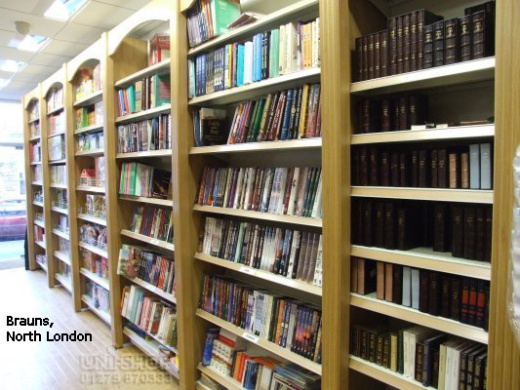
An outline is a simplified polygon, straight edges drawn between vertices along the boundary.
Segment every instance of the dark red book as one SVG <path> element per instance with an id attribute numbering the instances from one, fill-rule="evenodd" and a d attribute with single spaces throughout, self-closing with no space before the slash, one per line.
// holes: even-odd
<path id="1" fill-rule="evenodd" d="M 379 32 L 373 34 L 373 50 L 374 74 L 374 78 L 378 78 L 381 77 L 381 40 L 380 33 Z"/>
<path id="2" fill-rule="evenodd" d="M 430 68 L 434 66 L 434 23 L 425 25 L 424 30 L 423 59 L 423 63 L 422 67 L 425 69 Z"/>
<path id="3" fill-rule="evenodd" d="M 490 1 L 488 2 L 471 7 L 465 9 L 465 15 L 472 15 L 473 33 L 473 58 L 480 58 L 494 55 L 495 45 L 495 25 L 496 21 L 495 18 L 496 10 L 495 1 Z M 479 23 L 482 19 L 482 29 L 475 25 L 475 23 Z M 475 35 L 476 29 L 481 36 L 479 34 L 476 38 Z M 479 15 L 483 13 L 484 16 Z M 482 56 L 479 55 L 483 52 Z"/>
<path id="4" fill-rule="evenodd" d="M 384 247 L 387 249 L 396 249 L 396 224 L 395 207 L 393 202 L 385 202 L 385 243 Z"/>
<path id="5" fill-rule="evenodd" d="M 472 42 L 473 37 L 472 16 L 470 15 L 466 15 L 461 18 L 460 23 L 460 61 L 466 61 L 471 60 L 473 55 L 473 40 Z"/>
<path id="6" fill-rule="evenodd" d="M 380 77 L 384 77 L 388 76 L 389 68 L 388 59 L 389 61 L 389 39 L 388 30 L 384 30 L 379 33 L 380 49 L 380 53 L 379 57 L 380 63 Z"/>
<path id="7" fill-rule="evenodd" d="M 388 33 L 389 38 L 388 43 L 388 75 L 393 75 L 397 74 L 397 17 L 390 17 L 388 20 Z"/>
<path id="8" fill-rule="evenodd" d="M 401 305 L 402 303 L 402 293 L 403 273 L 402 266 L 397 264 L 393 264 L 392 271 L 393 271 L 392 284 L 392 290 L 393 288 L 392 297 L 392 302 Z"/>
<path id="9" fill-rule="evenodd" d="M 462 286 L 460 278 L 456 277 L 452 277 L 451 280 L 450 287 L 451 297 L 450 318 L 456 321 L 460 321 L 461 313 L 461 306 Z"/>
<path id="10" fill-rule="evenodd" d="M 398 119 L 399 125 L 398 130 L 409 130 L 410 128 L 409 115 L 409 106 L 408 97 L 406 96 L 402 96 L 398 98 L 399 110 L 399 114 Z"/>
<path id="11" fill-rule="evenodd" d="M 410 163 L 411 167 L 410 186 L 413 187 L 418 187 L 419 185 L 419 155 L 418 151 L 414 150 L 411 153 L 411 158 Z"/>
<path id="12" fill-rule="evenodd" d="M 381 101 L 381 106 L 380 110 L 381 114 L 381 131 L 388 131 L 392 130 L 391 125 L 391 100 L 386 98 Z"/>
<path id="13" fill-rule="evenodd" d="M 469 284 L 469 293 L 468 316 L 468 323 L 472 325 L 476 325 L 477 303 L 477 279 L 471 278 L 470 277 Z"/>
<path id="14" fill-rule="evenodd" d="M 431 187 L 433 188 L 437 188 L 438 186 L 438 154 L 437 150 L 432 150 L 430 153 L 430 162 L 431 172 L 430 176 L 431 180 Z"/>
<path id="15" fill-rule="evenodd" d="M 452 226 L 451 230 L 452 234 L 452 257 L 464 257 L 464 216 L 463 207 L 458 205 L 452 205 L 451 212 Z"/>
<path id="16" fill-rule="evenodd" d="M 372 80 L 375 76 L 375 52 L 374 54 L 375 41 L 374 43 L 375 34 L 369 34 L 368 37 L 368 80 Z"/>
<path id="17" fill-rule="evenodd" d="M 390 156 L 390 180 L 391 186 L 396 187 L 400 186 L 399 185 L 399 154 L 396 152 L 392 152 Z"/>
<path id="18" fill-rule="evenodd" d="M 475 326 L 482 328 L 486 327 L 485 326 L 485 322 L 486 300 L 486 293 L 489 289 L 489 283 L 486 281 L 478 279 L 477 282 L 477 290 L 476 307 L 475 322 Z"/>
<path id="19" fill-rule="evenodd" d="M 399 121 L 399 100 L 398 98 L 394 98 L 391 102 L 391 119 L 392 127 L 391 129 L 392 131 L 401 129 L 400 128 Z"/>
<path id="20" fill-rule="evenodd" d="M 368 155 L 368 151 L 366 147 L 360 147 L 359 150 L 359 178 L 358 185 L 363 186 L 367 186 L 368 184 L 369 170 Z"/>
<path id="21" fill-rule="evenodd" d="M 359 149 L 355 147 L 351 149 L 351 180 L 353 185 L 360 185 L 360 170 Z"/>
<path id="22" fill-rule="evenodd" d="M 389 152 L 385 151 L 381 153 L 380 167 L 380 171 L 381 175 L 380 180 L 381 186 L 390 186 L 390 159 Z"/>
<path id="23" fill-rule="evenodd" d="M 377 247 L 384 248 L 384 242 L 385 220 L 385 204 L 382 202 L 376 202 L 375 207 L 375 237 L 374 241 L 375 241 L 374 245 Z"/>
<path id="24" fill-rule="evenodd" d="M 426 95 L 414 95 L 409 95 L 409 125 L 415 125 L 424 124 L 427 119 L 428 105 L 428 100 Z"/>
<path id="25" fill-rule="evenodd" d="M 453 18 L 445 20 L 445 64 L 450 64 L 455 63 L 460 61 L 460 20 L 457 18 Z"/>
<path id="26" fill-rule="evenodd" d="M 419 272 L 419 311 L 426 313 L 430 312 L 429 311 L 429 300 L 430 292 L 429 271 L 421 269 Z"/>
<path id="27" fill-rule="evenodd" d="M 485 259 L 486 232 L 485 223 L 485 212 L 484 207 L 478 206 L 475 213 L 476 221 L 476 238 L 475 259 L 483 262 Z"/>
<path id="28" fill-rule="evenodd" d="M 406 14 L 402 16 L 403 41 L 403 72 L 405 73 L 410 72 L 411 68 L 411 62 L 410 64 L 411 58 L 411 14 Z"/>
<path id="29" fill-rule="evenodd" d="M 491 263 L 492 251 L 492 219 L 493 211 L 490 205 L 485 208 L 485 237 L 484 260 Z"/>
<path id="30" fill-rule="evenodd" d="M 398 16 L 396 17 L 397 21 L 396 23 L 397 27 L 397 74 L 399 74 L 403 73 L 404 69 L 404 62 L 403 64 L 404 56 L 404 45 L 403 22 L 403 16 Z"/>
<path id="31" fill-rule="evenodd" d="M 448 251 L 448 233 L 449 235 L 448 226 L 448 209 L 446 203 L 434 203 L 434 220 L 433 233 L 434 231 L 433 240 L 433 251 L 444 252 Z"/>
<path id="32" fill-rule="evenodd" d="M 448 274 L 442 274 L 440 277 L 440 311 L 439 315 L 446 318 L 451 318 L 451 280 Z"/>
<path id="33" fill-rule="evenodd" d="M 469 324 L 469 315 L 470 293 L 470 277 L 462 277 L 461 290 L 460 313 L 460 322 L 464 323 Z"/>
<path id="34" fill-rule="evenodd" d="M 444 20 L 440 20 L 434 23 L 434 49 L 433 62 L 433 66 L 442 66 L 445 62 L 445 54 L 444 25 Z"/>
<path id="35" fill-rule="evenodd" d="M 426 150 L 422 150 L 418 152 L 418 187 L 425 188 L 430 186 L 430 174 L 429 176 L 431 166 L 429 162 L 429 154 Z"/>
<path id="36" fill-rule="evenodd" d="M 397 211 L 397 249 L 402 250 L 408 250 L 418 246 L 419 242 L 418 238 L 421 231 L 418 227 L 417 212 L 413 206 L 408 205 L 405 207 L 399 207 Z"/>
<path id="37" fill-rule="evenodd" d="M 364 200 L 363 219 L 363 245 L 368 246 L 373 246 L 374 241 L 373 226 L 373 200 Z"/>
<path id="38" fill-rule="evenodd" d="M 399 186 L 404 187 L 410 186 L 409 185 L 410 165 L 407 153 L 404 153 L 404 152 L 399 154 Z"/>
<path id="39" fill-rule="evenodd" d="M 368 80 L 369 66 L 368 62 L 369 58 L 368 52 L 369 42 L 369 37 L 366 35 L 362 37 L 362 67 L 363 65 L 362 72 L 362 80 Z"/>
<path id="40" fill-rule="evenodd" d="M 446 149 L 439 149 L 437 152 L 437 163 L 438 185 L 439 188 L 448 188 L 448 154 Z"/>
<path id="41" fill-rule="evenodd" d="M 429 281 L 428 306 L 428 310 L 429 314 L 436 316 L 440 315 L 440 304 L 441 290 L 440 273 L 435 271 L 429 271 Z"/>
<path id="42" fill-rule="evenodd" d="M 355 40 L 355 64 L 354 81 L 362 81 L 363 79 L 363 37 L 357 37 Z"/>
<path id="43" fill-rule="evenodd" d="M 369 148 L 369 185 L 372 186 L 378 186 L 379 184 L 379 166 L 378 153 L 377 148 L 373 147 Z"/>
<path id="44" fill-rule="evenodd" d="M 418 66 L 418 13 L 419 12 L 415 11 L 410 14 L 410 71 L 414 71 L 419 69 Z"/>
<path id="45" fill-rule="evenodd" d="M 463 257 L 467 259 L 476 259 L 476 212 L 474 206 L 465 206 L 464 209 L 464 252 Z"/>

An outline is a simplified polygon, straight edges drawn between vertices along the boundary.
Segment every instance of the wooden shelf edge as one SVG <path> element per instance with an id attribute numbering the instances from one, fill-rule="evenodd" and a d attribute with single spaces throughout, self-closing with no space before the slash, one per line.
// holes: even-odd
<path id="1" fill-rule="evenodd" d="M 239 382 L 230 377 L 227 377 L 221 374 L 212 368 L 208 366 L 203 366 L 200 362 L 197 367 L 200 372 L 204 373 L 217 382 L 229 390 L 243 390 L 243 388 Z"/>
<path id="2" fill-rule="evenodd" d="M 69 241 L 70 241 L 70 235 L 57 229 L 52 229 L 52 233 L 56 235 Z"/>
<path id="3" fill-rule="evenodd" d="M 78 245 L 78 246 L 87 250 L 102 257 L 107 258 L 108 258 L 108 254 L 107 251 L 89 244 L 83 242 L 79 242 Z"/>
<path id="4" fill-rule="evenodd" d="M 163 104 L 163 105 L 149 109 L 140 111 L 136 113 L 129 114 L 122 116 L 116 117 L 115 122 L 117 124 L 131 121 L 135 121 L 136 119 L 145 118 L 166 113 L 171 110 L 171 104 Z"/>
<path id="5" fill-rule="evenodd" d="M 48 162 L 49 165 L 55 165 L 66 164 L 67 162 L 67 160 L 65 159 L 60 159 L 58 160 L 53 160 Z"/>
<path id="6" fill-rule="evenodd" d="M 252 276 L 256 278 L 279 284 L 284 286 L 318 296 L 322 296 L 322 288 L 308 283 L 274 274 L 270 272 L 258 269 L 241 264 L 234 263 L 234 262 L 218 258 L 198 252 L 193 256 L 198 260 L 213 264 L 225 268 Z"/>
<path id="7" fill-rule="evenodd" d="M 484 344 L 488 344 L 489 336 L 487 332 L 481 329 L 471 325 L 461 323 L 447 318 L 434 316 L 419 311 L 415 309 L 381 300 L 371 296 L 363 296 L 358 294 L 350 293 L 350 304 L 356 307 L 396 318 L 427 327 L 435 329 Z"/>
<path id="8" fill-rule="evenodd" d="M 122 88 L 128 85 L 137 80 L 139 80 L 149 75 L 158 74 L 162 74 L 169 73 L 170 67 L 171 59 L 167 59 L 160 62 L 146 67 L 122 79 L 118 80 L 114 83 L 114 87 L 118 88 Z"/>
<path id="9" fill-rule="evenodd" d="M 172 149 L 161 149 L 159 150 L 155 150 L 135 152 L 121 153 L 116 154 L 116 159 L 123 159 L 142 158 L 165 157 L 171 157 L 172 153 Z"/>
<path id="10" fill-rule="evenodd" d="M 135 284 L 136 284 L 155 294 L 166 300 L 171 303 L 176 305 L 177 303 L 175 296 L 172 294 L 167 293 L 155 286 L 138 278 L 130 278 L 125 275 L 119 275 L 121 276 Z"/>
<path id="11" fill-rule="evenodd" d="M 493 190 L 452 189 L 448 188 L 427 188 L 405 187 L 360 186 L 352 186 L 351 196 L 358 197 L 388 198 L 395 199 L 438 201 L 461 202 L 467 203 L 488 204 L 493 204 Z"/>
<path id="12" fill-rule="evenodd" d="M 106 192 L 104 187 L 88 186 L 77 186 L 76 189 L 78 191 L 88 192 L 104 194 Z"/>
<path id="13" fill-rule="evenodd" d="M 322 141 L 321 137 L 314 138 L 280 141 L 268 141 L 219 145 L 198 147 L 191 147 L 189 154 L 193 155 L 202 154 L 216 154 L 249 153 L 257 153 L 277 151 L 288 151 L 306 149 L 314 149 L 321 150 L 322 145 Z"/>
<path id="14" fill-rule="evenodd" d="M 68 209 L 62 209 L 58 207 L 53 207 L 55 206 L 51 207 L 51 210 L 58 213 L 65 215 L 66 215 L 70 214 L 68 213 Z M 42 206 L 43 208 L 43 205 Z"/>
<path id="15" fill-rule="evenodd" d="M 173 200 L 171 199 L 160 199 L 156 198 L 140 197 L 128 195 L 119 195 L 119 199 L 122 200 L 142 203 L 153 204 L 166 207 L 173 207 Z"/>
<path id="16" fill-rule="evenodd" d="M 85 151 L 81 151 L 75 152 L 75 157 L 84 157 L 95 156 L 99 156 L 104 154 L 104 149 L 98 148 L 100 149 L 96 149 Z"/>
<path id="17" fill-rule="evenodd" d="M 61 105 L 47 112 L 47 116 L 52 115 L 61 111 L 65 109 L 64 105 Z"/>
<path id="18" fill-rule="evenodd" d="M 56 273 L 55 276 L 56 280 L 58 280 L 63 287 L 70 293 L 72 294 L 72 290 L 73 292 L 71 281 L 67 280 L 66 277 L 65 277 L 58 273 Z"/>
<path id="19" fill-rule="evenodd" d="M 103 94 L 103 90 L 101 89 L 97 91 L 96 91 L 89 95 L 77 100 L 73 102 L 73 107 L 78 107 L 94 103 L 96 100 L 101 99 Z"/>
<path id="20" fill-rule="evenodd" d="M 258 346 L 277 355 L 313 372 L 321 376 L 322 369 L 321 365 L 303 357 L 285 348 L 283 348 L 269 341 L 257 337 L 250 334 L 244 330 L 217 317 L 200 309 L 197 309 L 196 314 L 200 317 L 243 338 L 244 338 L 250 342 L 254 342 Z"/>
<path id="21" fill-rule="evenodd" d="M 94 313 L 107 324 L 110 326 L 112 322 L 111 315 L 95 307 L 88 296 L 84 295 L 82 295 L 82 301 L 87 305 L 90 310 Z"/>
<path id="22" fill-rule="evenodd" d="M 99 285 L 108 291 L 110 291 L 110 288 L 108 279 L 106 279 L 97 275 L 82 267 L 80 270 L 80 273 L 93 282 Z"/>
<path id="23" fill-rule="evenodd" d="M 142 234 L 133 232 L 129 230 L 123 229 L 122 228 L 121 233 L 122 235 L 156 246 L 167 250 L 174 251 L 174 244 L 163 241 L 143 235 Z"/>
<path id="24" fill-rule="evenodd" d="M 107 224 L 106 220 L 103 219 L 98 217 L 91 216 L 87 214 L 79 214 L 78 213 L 77 218 L 85 221 L 94 223 L 102 226 L 106 226 Z"/>
<path id="25" fill-rule="evenodd" d="M 101 131 L 102 131 L 104 127 L 103 124 L 94 124 L 96 125 L 92 125 L 81 128 L 74 130 L 74 135 L 78 135 L 90 132 Z"/>
<path id="26" fill-rule="evenodd" d="M 66 264 L 70 266 L 71 266 L 71 264 L 70 257 L 64 253 L 60 251 L 55 251 L 54 253 L 54 257 Z"/>

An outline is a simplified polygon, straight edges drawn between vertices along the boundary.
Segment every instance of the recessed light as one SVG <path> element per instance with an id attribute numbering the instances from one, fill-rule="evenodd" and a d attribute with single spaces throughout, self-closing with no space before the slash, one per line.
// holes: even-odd
<path id="1" fill-rule="evenodd" d="M 46 37 L 35 35 L 30 34 L 30 35 L 25 36 L 23 40 L 18 44 L 17 48 L 20 50 L 24 51 L 35 52 L 39 50 L 48 40 L 48 38 Z"/>
<path id="2" fill-rule="evenodd" d="M 22 69 L 26 64 L 25 63 L 21 61 L 9 60 L 4 60 L 1 66 L 0 65 L 0 70 L 7 72 L 15 73 Z"/>
<path id="3" fill-rule="evenodd" d="M 44 17 L 61 21 L 65 21 L 69 19 L 87 0 L 55 0 L 47 10 L 44 14 Z"/>

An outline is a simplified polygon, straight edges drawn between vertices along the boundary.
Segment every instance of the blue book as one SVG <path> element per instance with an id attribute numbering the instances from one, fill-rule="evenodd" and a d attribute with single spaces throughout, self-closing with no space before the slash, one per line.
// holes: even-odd
<path id="1" fill-rule="evenodd" d="M 219 328 L 211 328 L 207 330 L 206 338 L 203 353 L 202 361 L 202 365 L 205 366 L 209 366 L 211 362 L 213 346 L 214 345 L 214 341 L 218 336 L 219 332 Z"/>
<path id="2" fill-rule="evenodd" d="M 237 49 L 237 53 L 236 74 L 236 86 L 238 87 L 244 85 L 244 43 L 239 43 Z"/>
<path id="3" fill-rule="evenodd" d="M 254 66 L 253 81 L 260 81 L 262 78 L 262 49 L 263 35 L 264 34 L 260 33 L 254 36 Z"/>
<path id="4" fill-rule="evenodd" d="M 206 94 L 206 68 L 207 56 L 208 55 L 204 54 L 201 57 L 201 69 L 200 73 L 201 77 L 200 82 L 201 92 L 200 90 L 200 95 L 202 95 Z"/>
<path id="5" fill-rule="evenodd" d="M 291 115 L 292 101 L 293 101 L 294 89 L 290 89 L 287 91 L 287 95 L 285 107 L 282 124 L 281 132 L 280 136 L 280 140 L 285 140 L 289 138 L 290 138 L 289 129 L 290 119 Z"/>

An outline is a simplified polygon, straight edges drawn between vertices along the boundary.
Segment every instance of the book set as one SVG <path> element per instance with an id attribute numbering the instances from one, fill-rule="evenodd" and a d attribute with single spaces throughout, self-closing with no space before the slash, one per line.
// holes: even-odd
<path id="1" fill-rule="evenodd" d="M 78 134 L 76 138 L 76 152 L 101 151 L 104 149 L 104 135 L 102 131 L 98 131 L 100 132 L 95 132 Z"/>
<path id="2" fill-rule="evenodd" d="M 39 122 L 34 122 L 29 125 L 29 133 L 31 138 L 36 138 L 41 136 L 41 131 Z"/>
<path id="3" fill-rule="evenodd" d="M 51 89 L 47 95 L 46 101 L 47 105 L 47 113 L 49 114 L 62 108 L 64 104 L 63 89 L 62 87 L 54 87 L 56 88 L 51 88 Z"/>
<path id="4" fill-rule="evenodd" d="M 161 241 L 172 243 L 174 233 L 172 211 L 164 208 L 156 207 L 150 205 L 143 205 L 135 208 L 130 229 L 133 232 Z"/>
<path id="5" fill-rule="evenodd" d="M 77 72 L 76 71 L 75 80 L 73 80 L 75 96 L 75 100 L 79 101 L 89 97 L 91 95 L 102 89 L 101 70 L 101 64 L 99 63 L 92 67 L 88 66 L 81 67 Z"/>
<path id="6" fill-rule="evenodd" d="M 156 33 L 148 42 L 148 65 L 150 66 L 161 62 L 170 59 L 170 37 L 169 33 Z"/>
<path id="7" fill-rule="evenodd" d="M 45 229 L 40 226 L 35 225 L 34 228 L 34 235 L 35 241 L 40 243 L 45 242 Z"/>
<path id="8" fill-rule="evenodd" d="M 67 190 L 65 189 L 55 189 L 54 194 L 54 196 L 51 200 L 53 207 L 56 207 L 62 209 L 67 209 L 68 207 L 68 203 Z"/>
<path id="9" fill-rule="evenodd" d="M 94 308 L 106 313 L 108 313 L 110 309 L 110 295 L 109 291 L 97 284 L 88 279 L 85 282 L 85 294 L 88 300 L 88 303 L 94 307 Z"/>
<path id="10" fill-rule="evenodd" d="M 105 156 L 93 157 L 93 166 L 89 168 L 82 168 L 79 179 L 79 186 L 90 186 L 95 187 L 104 188 L 106 181 L 105 160 Z"/>
<path id="11" fill-rule="evenodd" d="M 106 199 L 104 195 L 86 194 L 84 204 L 79 208 L 79 213 L 91 216 L 98 218 L 105 219 L 106 217 Z"/>
<path id="12" fill-rule="evenodd" d="M 494 55 L 495 19 L 495 1 L 490 1 L 483 4 L 466 8 L 462 17 L 445 18 L 423 9 L 388 18 L 388 29 L 356 38 L 355 49 L 355 64 L 354 75 L 355 81 L 361 81 L 419 70 L 438 66 L 487 57 Z"/>
<path id="13" fill-rule="evenodd" d="M 63 135 L 59 135 L 48 139 L 49 157 L 49 161 L 62 160 L 66 158 L 65 149 L 65 139 Z"/>
<path id="14" fill-rule="evenodd" d="M 106 228 L 95 224 L 85 223 L 87 224 L 82 224 L 79 228 L 79 234 L 80 242 L 97 247 L 103 250 L 106 250 L 107 244 L 107 233 Z"/>
<path id="15" fill-rule="evenodd" d="M 55 166 L 51 166 L 49 170 L 50 172 L 50 180 L 52 184 L 61 185 L 66 185 L 67 183 L 67 167 L 63 165 L 57 165 Z M 40 180 L 39 180 L 35 178 L 36 181 L 41 181 L 41 172 L 40 175 Z M 40 169 L 40 173 L 41 171 L 41 167 L 39 167 Z"/>
<path id="16" fill-rule="evenodd" d="M 69 228 L 68 217 L 65 215 L 60 215 L 59 214 L 57 223 L 54 224 L 53 229 L 54 229 L 67 234 L 69 233 Z"/>
<path id="17" fill-rule="evenodd" d="M 136 162 L 121 163 L 121 169 L 119 189 L 119 194 L 129 195 L 133 196 L 150 197 L 163 199 L 167 199 L 171 178 L 171 172 L 159 169 L 151 166 Z"/>
<path id="18" fill-rule="evenodd" d="M 109 270 L 109 266 L 108 259 L 105 257 L 100 256 L 82 248 L 80 252 L 82 261 L 82 267 L 92 273 L 104 279 L 108 279 Z"/>
<path id="19" fill-rule="evenodd" d="M 104 115 L 103 102 L 101 101 L 90 105 L 81 107 L 74 108 L 75 129 L 80 130 L 87 127 L 97 125 L 102 126 L 104 122 Z"/>
<path id="20" fill-rule="evenodd" d="M 65 133 L 65 115 L 63 111 L 56 115 L 50 115 L 47 120 L 48 120 L 48 124 L 49 128 L 48 133 L 49 136 Z"/>
<path id="21" fill-rule="evenodd" d="M 127 153 L 147 151 L 158 150 L 167 150 L 171 149 L 171 114 L 162 114 L 149 120 L 140 121 L 118 126 L 117 131 L 118 146 L 117 153 Z"/>
<path id="22" fill-rule="evenodd" d="M 120 117 L 159 107 L 170 103 L 171 99 L 170 84 L 170 74 L 155 74 L 155 75 L 139 80 L 125 88 L 118 89 L 117 94 L 118 99 L 117 112 L 118 116 Z"/>
<path id="23" fill-rule="evenodd" d="M 32 143 L 29 145 L 30 161 L 32 163 L 41 163 L 41 142 L 39 141 L 34 142 L 36 143 Z"/>

